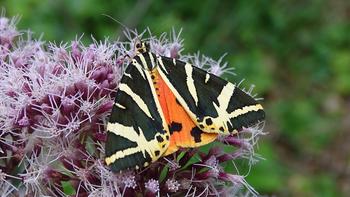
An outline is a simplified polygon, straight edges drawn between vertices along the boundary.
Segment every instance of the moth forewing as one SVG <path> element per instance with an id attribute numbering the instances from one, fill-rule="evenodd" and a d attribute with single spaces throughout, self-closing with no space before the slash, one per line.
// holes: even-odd
<path id="1" fill-rule="evenodd" d="M 253 125 L 264 119 L 265 115 L 262 106 L 253 98 L 238 88 L 233 84 L 190 64 L 177 60 L 175 65 L 173 59 L 159 56 L 158 58 L 159 66 L 158 71 L 159 73 L 176 97 L 186 111 L 199 128 L 206 132 L 213 133 L 221 133 L 226 134 L 235 133 L 243 127 L 248 127 Z"/>
<path id="2" fill-rule="evenodd" d="M 150 74 L 142 68 L 142 63 L 133 59 L 125 71 L 119 86 L 110 118 L 107 128 L 106 156 L 105 160 L 108 166 L 109 164 L 114 172 L 130 168 L 138 168 L 146 166 L 150 163 L 156 161 L 166 150 L 169 144 L 167 140 L 170 134 L 158 101 L 152 82 Z"/>

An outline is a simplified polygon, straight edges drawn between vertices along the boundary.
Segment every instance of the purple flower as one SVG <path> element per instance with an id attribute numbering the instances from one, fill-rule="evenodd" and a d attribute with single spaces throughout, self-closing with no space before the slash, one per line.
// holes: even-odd
<path id="1" fill-rule="evenodd" d="M 165 184 L 166 184 L 166 186 L 169 192 L 177 192 L 179 189 L 181 185 L 177 180 L 173 179 L 168 179 Z"/>
<path id="2" fill-rule="evenodd" d="M 3 196 L 23 195 L 36 196 L 139 196 L 144 194 L 148 196 L 163 196 L 175 194 L 179 196 L 220 196 L 238 194 L 247 191 L 254 195 L 257 194 L 240 174 L 225 172 L 222 163 L 237 159 L 248 159 L 250 166 L 260 159 L 254 154 L 254 146 L 262 132 L 262 125 L 244 129 L 239 135 L 219 136 L 216 145 L 212 144 L 209 152 L 205 152 L 200 148 L 182 149 L 172 155 L 163 158 L 144 169 L 113 174 L 103 162 L 104 154 L 104 144 L 106 140 L 105 128 L 112 106 L 118 84 L 129 60 L 125 55 L 133 56 L 135 54 L 134 45 L 136 38 L 147 37 L 145 33 L 126 32 L 129 42 L 93 41 L 87 47 L 77 39 L 71 42 L 58 45 L 51 43 L 46 45 L 39 40 L 21 39 L 21 34 L 16 30 L 17 18 L 9 19 L 1 15 L 0 21 L 0 108 L 0 190 Z M 151 49 L 158 54 L 187 61 L 216 75 L 233 72 L 223 61 L 223 56 L 217 61 L 198 53 L 194 55 L 181 55 L 183 44 L 180 34 L 173 31 L 168 35 L 164 33 L 159 37 L 152 36 L 148 30 Z M 237 148 L 232 152 L 225 152 L 222 147 L 222 143 Z M 248 89 L 248 94 L 253 90 Z"/>
<path id="3" fill-rule="evenodd" d="M 158 193 L 160 189 L 159 188 L 159 184 L 158 180 L 152 179 L 148 180 L 145 184 L 145 185 L 146 191 L 147 189 L 150 193 L 154 194 Z"/>

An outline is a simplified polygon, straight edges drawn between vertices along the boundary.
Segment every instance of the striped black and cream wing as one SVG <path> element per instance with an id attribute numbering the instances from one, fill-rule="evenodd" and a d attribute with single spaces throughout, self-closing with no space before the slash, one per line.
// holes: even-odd
<path id="1" fill-rule="evenodd" d="M 131 168 L 138 168 L 146 166 L 150 163 L 157 160 L 166 150 L 169 144 L 169 134 L 168 127 L 166 123 L 157 98 L 149 72 L 145 71 L 137 61 L 135 59 L 127 68 L 121 80 L 107 128 L 106 156 L 105 161 L 111 167 L 112 171 L 118 171 Z"/>
<path id="2" fill-rule="evenodd" d="M 179 102 L 199 128 L 206 132 L 225 133 L 236 133 L 240 128 L 250 126 L 264 119 L 265 114 L 261 105 L 253 98 L 238 88 L 233 84 L 190 64 L 178 60 L 160 56 L 157 57 L 158 65 L 157 69 L 159 73 L 176 97 Z"/>

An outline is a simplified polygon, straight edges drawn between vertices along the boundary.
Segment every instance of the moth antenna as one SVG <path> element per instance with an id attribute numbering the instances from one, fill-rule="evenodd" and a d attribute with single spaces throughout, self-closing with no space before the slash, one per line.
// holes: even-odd
<path id="1" fill-rule="evenodd" d="M 123 29 L 122 31 L 125 37 L 133 43 L 134 47 L 133 51 L 137 51 L 136 46 L 137 43 L 141 43 L 142 41 L 140 37 L 137 32 L 137 30 L 132 30 L 132 29 L 128 27 L 120 21 L 107 14 L 102 14 L 102 15 L 107 17 L 117 23 L 123 27 Z M 124 60 L 126 57 L 129 61 L 131 60 L 131 56 L 127 53 L 123 56 Z M 134 39 L 132 35 L 132 33 L 135 37 Z M 143 34 L 142 32 L 141 36 Z"/>
<path id="2" fill-rule="evenodd" d="M 125 29 L 129 31 L 133 31 L 121 22 L 118 20 L 107 14 L 102 14 L 102 15 L 107 17 L 118 23 L 120 25 Z"/>
<path id="3" fill-rule="evenodd" d="M 109 18 L 123 27 L 124 31 L 123 29 L 124 34 L 129 34 L 126 32 L 130 32 L 134 34 L 135 35 L 136 35 L 137 40 L 138 40 L 142 41 L 141 40 L 139 37 L 139 36 L 136 31 L 131 29 L 131 28 L 128 27 L 120 21 L 107 14 L 102 14 L 102 15 L 107 17 Z"/>

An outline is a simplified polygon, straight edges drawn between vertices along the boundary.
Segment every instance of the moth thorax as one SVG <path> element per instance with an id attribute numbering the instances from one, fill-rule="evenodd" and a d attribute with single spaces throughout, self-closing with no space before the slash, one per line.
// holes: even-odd
<path id="1" fill-rule="evenodd" d="M 143 42 L 139 41 L 141 42 L 136 43 L 136 45 L 135 45 L 137 53 L 145 53 L 149 51 L 149 44 L 144 42 Z"/>

